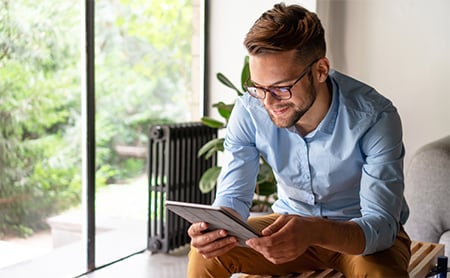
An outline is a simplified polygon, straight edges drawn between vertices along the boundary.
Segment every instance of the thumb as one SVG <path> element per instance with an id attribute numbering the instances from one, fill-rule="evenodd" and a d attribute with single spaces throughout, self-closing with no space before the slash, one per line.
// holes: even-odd
<path id="1" fill-rule="evenodd" d="M 280 215 L 272 224 L 268 226 L 264 229 L 261 232 L 263 236 L 269 236 L 277 232 L 283 227 L 284 227 L 287 222 L 287 217 L 284 215 Z"/>

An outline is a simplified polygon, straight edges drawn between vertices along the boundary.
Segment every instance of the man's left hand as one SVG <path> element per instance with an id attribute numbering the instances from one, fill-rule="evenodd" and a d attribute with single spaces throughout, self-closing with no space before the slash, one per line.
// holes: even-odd
<path id="1" fill-rule="evenodd" d="M 250 239 L 245 242 L 250 247 L 261 253 L 266 259 L 275 264 L 285 263 L 293 260 L 305 252 L 308 247 L 310 246 L 312 233 L 310 225 L 314 218 L 307 218 L 296 215 L 280 215 L 274 223 L 264 229 L 262 232 L 263 237 Z"/>

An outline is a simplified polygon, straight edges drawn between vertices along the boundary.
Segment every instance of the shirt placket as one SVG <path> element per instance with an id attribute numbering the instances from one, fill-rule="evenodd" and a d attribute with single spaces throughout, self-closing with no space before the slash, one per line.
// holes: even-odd
<path id="1" fill-rule="evenodd" d="M 305 200 L 308 204 L 313 205 L 315 204 L 315 197 L 312 186 L 311 172 L 310 167 L 309 153 L 309 149 L 308 142 L 302 139 L 300 144 L 301 146 L 300 150 L 298 154 L 299 158 L 298 159 L 298 166 L 300 170 L 302 187 L 304 191 L 307 196 L 305 196 Z"/>

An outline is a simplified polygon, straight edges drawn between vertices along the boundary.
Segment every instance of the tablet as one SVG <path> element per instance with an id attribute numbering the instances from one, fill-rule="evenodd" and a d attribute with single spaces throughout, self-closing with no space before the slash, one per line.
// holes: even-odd
<path id="1" fill-rule="evenodd" d="M 245 222 L 236 216 L 221 207 L 215 207 L 207 205 L 174 201 L 165 201 L 166 208 L 185 219 L 191 223 L 200 222 L 204 222 L 208 223 L 208 230 L 225 229 L 230 236 L 235 236 L 238 240 L 240 246 L 246 246 L 245 241 L 251 238 L 260 237 L 260 233 L 256 231 Z"/>

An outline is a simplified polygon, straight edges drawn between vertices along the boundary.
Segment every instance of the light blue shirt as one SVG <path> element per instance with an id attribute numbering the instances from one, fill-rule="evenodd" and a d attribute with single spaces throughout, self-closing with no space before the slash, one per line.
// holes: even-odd
<path id="1" fill-rule="evenodd" d="M 246 94 L 237 100 L 228 124 L 224 144 L 225 150 L 214 205 L 234 208 L 244 219 L 248 218 L 255 187 L 260 155 L 270 164 L 276 177 L 279 198 L 272 207 L 275 213 L 325 217 L 340 221 L 350 220 L 359 224 L 365 234 L 366 246 L 363 255 L 390 248 L 393 243 L 401 224 L 405 223 L 410 212 L 403 195 L 404 187 L 403 164 L 404 152 L 401 121 L 396 109 L 391 102 L 367 85 L 340 73 L 332 70 L 329 75 L 332 85 L 332 101 L 328 112 L 316 129 L 303 137 L 293 128 L 279 128 L 273 124 L 261 101 Z"/>

